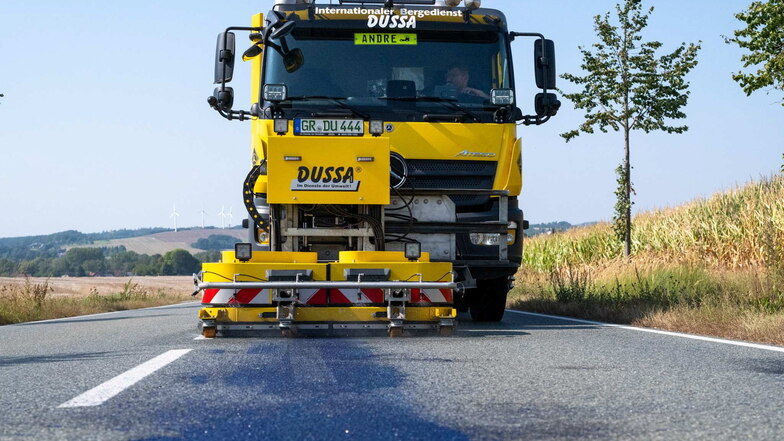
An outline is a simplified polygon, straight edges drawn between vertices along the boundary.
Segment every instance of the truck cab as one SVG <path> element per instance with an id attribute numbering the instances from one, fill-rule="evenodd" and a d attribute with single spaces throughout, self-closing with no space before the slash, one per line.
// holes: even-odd
<path id="1" fill-rule="evenodd" d="M 561 103 L 547 90 L 555 87 L 553 44 L 539 34 L 509 32 L 503 12 L 479 7 L 479 0 L 467 0 L 462 8 L 457 0 L 361 1 L 322 5 L 302 0 L 279 0 L 270 14 L 253 16 L 251 28 L 233 27 L 218 35 L 215 75 L 217 87 L 208 102 L 226 119 L 251 120 L 251 171 L 244 185 L 249 243 L 255 252 L 313 252 L 320 263 L 334 262 L 342 252 L 405 251 L 413 247 L 428 255 L 431 262 L 450 263 L 457 286 L 453 303 L 458 310 L 470 310 L 473 320 L 501 321 L 511 281 L 521 262 L 526 221 L 520 208 L 522 144 L 517 132 L 518 124 L 539 125 L 555 115 Z M 536 114 L 524 115 L 517 104 L 511 50 L 514 38 L 534 37 L 535 80 L 542 91 L 534 99 Z M 234 110 L 234 91 L 227 86 L 234 68 L 234 58 L 243 58 L 251 67 L 251 104 L 249 110 Z M 248 31 L 251 45 L 243 55 L 235 54 L 235 31 Z"/>

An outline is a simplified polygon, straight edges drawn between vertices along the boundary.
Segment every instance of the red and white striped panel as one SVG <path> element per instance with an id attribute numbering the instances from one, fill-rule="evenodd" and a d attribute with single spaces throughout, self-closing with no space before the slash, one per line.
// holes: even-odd
<path id="1" fill-rule="evenodd" d="M 330 290 L 330 304 L 384 304 L 384 291 L 381 289 L 343 289 L 341 290 L 335 289 Z"/>
<path id="2" fill-rule="evenodd" d="M 323 288 L 321 289 L 301 289 L 299 292 L 299 303 L 309 305 L 327 305 L 327 290 Z"/>
<path id="3" fill-rule="evenodd" d="M 267 289 L 243 289 L 239 290 L 227 289 L 208 289 L 203 292 L 202 304 L 238 305 L 272 305 L 271 292 Z"/>
<path id="4" fill-rule="evenodd" d="M 421 303 L 440 304 L 444 303 L 449 304 L 453 304 L 453 292 L 449 289 L 412 289 L 412 303 Z"/>
<path id="5" fill-rule="evenodd" d="M 236 291 L 232 289 L 208 289 L 203 292 L 202 304 L 235 305 L 273 305 L 272 297 L 270 289 L 243 289 Z M 326 289 L 304 289 L 299 291 L 299 303 L 310 305 L 327 305 Z"/>

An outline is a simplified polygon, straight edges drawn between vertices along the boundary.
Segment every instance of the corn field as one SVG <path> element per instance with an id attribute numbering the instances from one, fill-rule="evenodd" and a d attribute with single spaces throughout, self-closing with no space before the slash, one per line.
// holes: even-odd
<path id="1" fill-rule="evenodd" d="M 784 175 L 780 174 L 763 180 L 678 207 L 642 213 L 634 217 L 632 235 L 634 260 L 642 262 L 690 263 L 730 269 L 784 264 Z M 552 235 L 533 238 L 526 242 L 524 264 L 530 270 L 547 271 L 568 265 L 597 265 L 608 264 L 621 257 L 622 245 L 614 235 L 609 224 L 604 223 Z"/>

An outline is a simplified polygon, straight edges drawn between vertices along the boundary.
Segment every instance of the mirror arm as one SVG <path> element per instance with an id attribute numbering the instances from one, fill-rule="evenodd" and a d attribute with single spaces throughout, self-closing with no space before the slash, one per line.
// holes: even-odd
<path id="1" fill-rule="evenodd" d="M 542 47 L 542 54 L 545 54 L 545 38 L 543 34 L 539 33 L 510 32 L 509 31 L 510 41 L 514 41 L 515 37 L 535 37 L 539 39 L 541 43 Z M 544 66 L 549 66 L 549 62 L 546 57 L 540 57 L 540 61 Z M 548 90 L 546 87 L 542 88 L 542 93 L 546 94 Z"/>
<path id="2" fill-rule="evenodd" d="M 228 39 L 228 35 L 230 31 L 236 31 L 263 32 L 264 28 L 258 27 L 235 27 L 227 27 L 223 34 L 223 42 L 224 52 Z M 221 84 L 221 92 L 225 92 L 226 82 L 224 81 Z M 226 63 L 223 66 L 223 72 L 222 74 L 224 79 L 226 75 Z M 223 54 L 221 55 L 221 60 L 224 61 Z"/>
<path id="3" fill-rule="evenodd" d="M 547 122 L 552 116 L 548 115 L 543 118 L 537 115 L 524 115 L 522 120 L 522 124 L 526 126 L 535 125 L 541 125 Z"/>
<path id="4" fill-rule="evenodd" d="M 237 116 L 240 121 L 244 121 L 246 119 L 250 119 L 251 112 L 230 110 L 224 111 L 218 104 L 218 99 L 211 95 L 208 99 L 208 104 L 223 117 L 228 120 L 233 120 Z M 228 34 L 232 31 L 246 31 L 259 33 L 264 32 L 264 27 L 227 27 L 223 34 L 223 46 L 225 51 L 228 40 Z M 226 81 L 222 81 L 220 85 L 221 92 L 225 92 L 226 85 Z M 226 75 L 226 65 L 224 62 L 222 75 L 225 80 Z M 221 60 L 224 61 L 223 54 L 221 54 Z"/>
<path id="5" fill-rule="evenodd" d="M 221 109 L 218 105 L 217 99 L 212 96 L 208 98 L 208 103 L 210 107 L 217 111 L 220 115 L 226 119 L 231 121 L 236 119 L 240 121 L 250 120 L 252 116 L 254 116 L 252 112 L 247 111 L 243 110 L 238 111 L 234 110 L 225 110 Z"/>

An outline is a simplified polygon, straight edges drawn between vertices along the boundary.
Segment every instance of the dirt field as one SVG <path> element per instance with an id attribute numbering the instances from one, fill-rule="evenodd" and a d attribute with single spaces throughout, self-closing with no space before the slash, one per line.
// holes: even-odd
<path id="1" fill-rule="evenodd" d="M 226 235 L 234 237 L 241 240 L 245 240 L 248 236 L 246 230 L 231 229 L 194 229 L 175 232 L 164 232 L 145 236 L 121 239 L 116 239 L 105 241 L 97 241 L 91 245 L 73 245 L 65 247 L 65 249 L 79 247 L 111 247 L 124 246 L 126 250 L 148 255 L 163 254 L 174 249 L 184 249 L 193 254 L 204 251 L 190 246 L 199 239 L 205 239 L 212 235 Z"/>
<path id="2" fill-rule="evenodd" d="M 107 295 L 122 292 L 125 285 L 129 280 L 143 288 L 155 292 L 171 295 L 185 295 L 192 292 L 193 284 L 191 276 L 161 276 L 157 277 L 74 277 L 48 278 L 49 285 L 54 289 L 48 296 L 53 297 L 63 297 L 82 298 L 96 292 L 101 295 Z M 7 285 L 24 286 L 25 278 L 17 277 L 13 278 L 5 277 L 0 277 L 0 286 Z M 31 283 L 40 284 L 46 282 L 47 278 L 31 278 Z"/>

